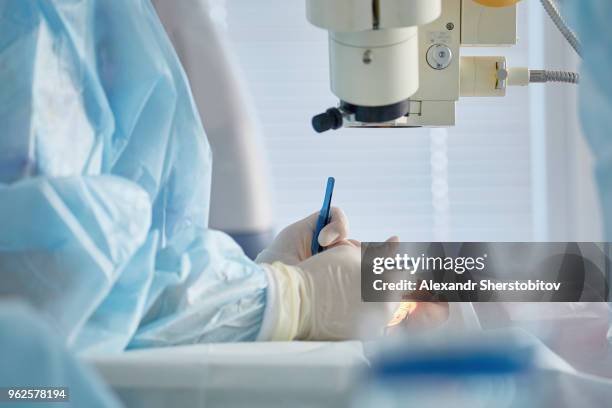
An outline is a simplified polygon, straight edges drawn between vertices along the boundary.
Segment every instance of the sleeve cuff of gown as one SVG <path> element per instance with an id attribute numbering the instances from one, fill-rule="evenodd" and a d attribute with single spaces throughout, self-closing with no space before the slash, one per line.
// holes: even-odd
<path id="1" fill-rule="evenodd" d="M 295 339 L 298 332 L 300 317 L 300 304 L 299 287 L 300 283 L 299 274 L 295 273 L 295 268 L 286 265 L 276 261 L 273 265 L 261 264 L 265 271 L 268 282 L 266 297 L 266 304 L 261 328 L 256 341 L 289 341 Z"/>
<path id="2" fill-rule="evenodd" d="M 255 341 L 271 341 L 275 325 L 278 318 L 278 304 L 276 282 L 271 275 L 270 266 L 265 264 L 259 265 L 264 269 L 268 283 L 266 291 L 266 303 L 261 327 L 258 335 Z"/>

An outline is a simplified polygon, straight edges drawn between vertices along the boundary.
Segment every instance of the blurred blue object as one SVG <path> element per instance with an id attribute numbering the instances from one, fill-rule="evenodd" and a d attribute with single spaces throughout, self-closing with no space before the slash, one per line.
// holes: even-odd
<path id="1" fill-rule="evenodd" d="M 609 131 L 612 127 L 612 82 L 608 80 L 610 65 L 612 61 L 612 27 L 609 20 L 612 15 L 612 2 L 605 0 L 592 0 L 588 1 L 566 0 L 562 4 L 562 9 L 567 17 L 571 26 L 575 29 L 583 47 L 582 54 L 583 60 L 581 69 L 580 88 L 580 112 L 582 129 L 595 159 L 595 170 L 604 222 L 604 232 L 607 240 L 612 240 L 612 136 Z"/>
<path id="2" fill-rule="evenodd" d="M 78 351 L 103 353 L 133 347 L 158 346 L 211 341 L 255 340 L 262 320 L 267 282 L 263 270 L 244 256 L 239 247 L 226 235 L 207 229 L 210 189 L 211 153 L 182 68 L 149 0 L 0 0 L 0 122 L 4 123 L 0 139 L 0 261 L 0 296 L 17 296 L 36 306 Z"/>
<path id="3" fill-rule="evenodd" d="M 381 343 L 373 354 L 371 367 L 364 380 L 364 385 L 355 403 L 355 408 L 419 406 L 423 407 L 509 407 L 538 406 L 531 389 L 524 387 L 525 381 L 534 370 L 534 344 L 513 331 L 487 332 L 479 330 L 458 332 L 437 330 L 430 333 L 412 333 L 408 336 L 399 336 Z"/>
<path id="4" fill-rule="evenodd" d="M 499 331 L 463 330 L 459 332 L 436 330 L 430 333 L 411 334 L 409 339 L 404 336 L 389 340 L 381 345 L 373 360 L 371 369 L 374 376 L 390 378 L 394 377 L 432 375 L 441 376 L 502 375 L 526 372 L 533 366 L 534 346 L 514 331 Z"/>
<path id="5" fill-rule="evenodd" d="M 10 403 L 3 394 L 0 398 L 0 406 L 17 406 L 25 408 L 65 407 L 118 408 L 120 404 L 94 372 L 76 360 L 57 339 L 56 334 L 29 309 L 15 302 L 0 302 L 0 360 L 2 364 L 0 371 L 0 387 L 8 387 L 18 389 L 49 387 L 67 388 L 68 401 L 32 402 L 21 400 Z"/>
<path id="6" fill-rule="evenodd" d="M 438 353 L 403 356 L 395 356 L 373 367 L 378 376 L 386 377 L 434 375 L 440 376 L 467 375 L 494 375 L 509 374 L 526 371 L 530 366 L 532 354 L 530 349 L 525 347 L 513 347 L 510 351 L 506 347 L 495 350 L 480 349 L 476 350 L 471 349 L 444 351 Z"/>

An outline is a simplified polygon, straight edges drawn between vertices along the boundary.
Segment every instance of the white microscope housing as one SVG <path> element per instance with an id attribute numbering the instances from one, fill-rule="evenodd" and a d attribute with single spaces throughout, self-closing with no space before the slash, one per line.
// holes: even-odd
<path id="1" fill-rule="evenodd" d="M 358 122 L 371 123 L 386 122 L 407 115 L 409 108 L 409 99 L 419 88 L 419 55 L 418 26 L 434 21 L 441 15 L 441 0 L 306 0 L 307 19 L 314 25 L 329 31 L 330 78 L 332 91 L 340 100 L 340 107 L 331 109 L 313 119 L 313 125 L 318 132 L 341 127 L 343 116 Z"/>
<path id="2" fill-rule="evenodd" d="M 461 56 L 461 47 L 490 47 L 511 46 L 516 44 L 516 0 L 306 0 L 307 17 L 311 24 L 329 31 L 329 53 L 331 90 L 340 100 L 339 105 L 313 118 L 313 127 L 318 132 L 345 127 L 426 127 L 453 126 L 455 122 L 455 106 L 460 97 L 500 97 L 506 94 L 506 85 L 515 82 L 508 74 L 505 56 Z"/>

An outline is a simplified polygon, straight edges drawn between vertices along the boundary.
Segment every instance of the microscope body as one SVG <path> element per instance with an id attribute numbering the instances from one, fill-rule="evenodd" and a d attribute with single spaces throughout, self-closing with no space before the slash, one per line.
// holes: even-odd
<path id="1" fill-rule="evenodd" d="M 340 99 L 339 105 L 313 118 L 313 127 L 319 132 L 342 127 L 420 127 L 453 126 L 455 122 L 455 105 L 460 96 L 505 96 L 506 82 L 499 74 L 506 69 L 505 57 L 461 57 L 461 46 L 510 46 L 516 44 L 516 1 L 508 0 L 495 7 L 471 0 L 307 0 L 307 18 L 312 24 L 329 31 L 330 79 L 331 91 Z"/>

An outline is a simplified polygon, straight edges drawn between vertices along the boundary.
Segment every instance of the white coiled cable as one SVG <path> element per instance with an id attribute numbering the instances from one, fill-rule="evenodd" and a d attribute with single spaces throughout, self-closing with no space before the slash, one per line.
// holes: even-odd
<path id="1" fill-rule="evenodd" d="M 529 70 L 529 82 L 532 83 L 559 82 L 564 83 L 579 84 L 579 75 L 578 73 L 563 71 L 539 70 Z"/>

